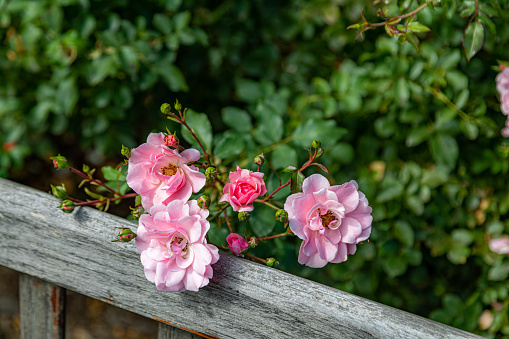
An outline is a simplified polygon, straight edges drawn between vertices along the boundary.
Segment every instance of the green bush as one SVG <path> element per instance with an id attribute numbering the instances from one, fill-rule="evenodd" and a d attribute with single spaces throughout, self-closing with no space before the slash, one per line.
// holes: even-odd
<path id="1" fill-rule="evenodd" d="M 218 166 L 229 170 L 236 164 L 253 169 L 252 158 L 263 150 L 275 170 L 303 162 L 313 139 L 320 139 L 326 151 L 323 161 L 329 169 L 331 182 L 340 184 L 354 178 L 372 205 L 374 218 L 372 235 L 347 262 L 316 270 L 298 265 L 295 240 L 277 239 L 259 250 L 275 257 L 283 270 L 488 337 L 509 337 L 509 258 L 491 253 L 486 242 L 509 231 L 509 198 L 507 191 L 509 144 L 499 135 L 505 118 L 500 112 L 495 86 L 497 60 L 508 60 L 509 15 L 507 3 L 502 10 L 493 10 L 490 22 L 485 22 L 485 46 L 468 62 L 461 42 L 471 14 L 461 18 L 461 8 L 470 8 L 474 1 L 443 1 L 444 6 L 420 11 L 416 18 L 432 30 L 420 34 L 420 50 L 386 35 L 383 29 L 363 33 L 365 39 L 355 41 L 356 32 L 346 28 L 361 21 L 362 8 L 368 21 L 377 22 L 376 9 L 370 2 L 328 0 L 275 2 L 267 0 L 183 1 L 36 1 L 0 1 L 0 32 L 4 43 L 0 48 L 0 143 L 17 142 L 16 148 L 0 151 L 0 168 L 6 176 L 11 166 L 19 166 L 29 153 L 45 157 L 51 152 L 58 152 L 59 143 L 77 143 L 85 150 L 92 149 L 108 154 L 119 151 L 121 143 L 131 147 L 143 140 L 149 130 L 164 130 L 165 126 L 157 108 L 163 102 L 179 98 L 202 133 L 207 145 L 223 161 Z M 270 229 L 263 225 L 274 225 L 273 216 L 261 208 L 251 216 L 251 232 L 259 237 L 283 230 L 281 223 Z M 485 309 L 495 316 L 490 328 L 480 325 L 478 319 Z M 275 175 L 267 175 L 268 188 L 278 187 Z M 215 230 L 218 244 L 225 241 L 221 230 Z M 395 2 L 389 6 L 391 13 L 398 13 Z M 479 1 L 484 7 L 496 1 Z"/>

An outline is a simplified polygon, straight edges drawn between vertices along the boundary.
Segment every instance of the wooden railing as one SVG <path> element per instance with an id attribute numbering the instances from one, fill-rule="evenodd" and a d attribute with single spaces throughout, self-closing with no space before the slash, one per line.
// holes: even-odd
<path id="1" fill-rule="evenodd" d="M 65 289 L 69 289 L 160 322 L 158 338 L 194 338 L 198 336 L 226 338 L 415 338 L 474 338 L 478 336 L 396 309 L 265 266 L 222 253 L 219 262 L 213 266 L 214 276 L 209 285 L 196 292 L 170 293 L 157 291 L 153 283 L 146 280 L 136 247 L 129 243 L 111 243 L 117 232 L 116 227 L 134 226 L 129 221 L 91 208 L 78 208 L 69 215 L 56 208 L 60 202 L 49 194 L 0 178 L 0 264 L 22 273 L 20 280 L 20 318 L 21 338 L 63 338 L 64 321 Z"/>

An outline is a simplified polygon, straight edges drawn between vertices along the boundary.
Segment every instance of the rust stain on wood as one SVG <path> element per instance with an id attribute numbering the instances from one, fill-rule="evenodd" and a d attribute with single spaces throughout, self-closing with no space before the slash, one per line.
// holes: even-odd
<path id="1" fill-rule="evenodd" d="M 60 323 L 60 309 L 61 309 L 59 288 L 53 285 L 52 289 L 50 301 L 51 301 L 53 320 L 54 320 L 53 327 L 53 338 L 57 339 L 58 335 L 58 331 Z"/>
<path id="2" fill-rule="evenodd" d="M 33 284 L 35 287 L 39 287 L 41 286 L 41 282 L 39 280 L 33 279 Z"/>
<path id="3" fill-rule="evenodd" d="M 211 336 L 188 329 L 183 327 L 175 326 L 181 329 L 192 333 L 207 339 L 220 339 L 217 337 Z M 166 321 L 161 319 L 155 318 L 153 318 L 154 320 L 167 324 L 171 326 L 174 326 L 171 321 Z"/>

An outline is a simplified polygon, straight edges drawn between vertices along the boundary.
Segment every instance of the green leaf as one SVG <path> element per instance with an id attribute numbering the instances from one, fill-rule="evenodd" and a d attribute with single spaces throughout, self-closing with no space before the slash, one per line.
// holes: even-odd
<path id="1" fill-rule="evenodd" d="M 334 145 L 334 143 L 344 136 L 348 131 L 344 128 L 338 127 L 334 120 L 328 120 L 314 119 L 314 118 L 308 120 L 296 128 L 293 134 L 294 138 L 294 143 L 300 147 L 309 148 L 313 140 L 318 139 L 322 141 L 322 143 L 325 147 Z M 326 136 L 326 138 L 322 137 Z"/>
<path id="2" fill-rule="evenodd" d="M 239 155 L 245 148 L 245 141 L 241 136 L 237 135 L 228 135 L 224 136 L 217 141 L 214 150 L 214 156 L 223 159 L 234 156 Z"/>
<path id="3" fill-rule="evenodd" d="M 432 188 L 436 187 L 445 183 L 449 180 L 449 169 L 444 166 L 440 165 L 430 170 L 425 170 L 422 176 L 421 183 L 422 185 L 426 185 L 432 187 Z"/>
<path id="4" fill-rule="evenodd" d="M 445 134 L 437 134 L 431 138 L 429 142 L 430 151 L 437 164 L 444 165 L 450 168 L 454 168 L 456 164 L 459 154 L 459 149 L 458 145 L 456 141 L 451 135 Z"/>
<path id="5" fill-rule="evenodd" d="M 295 165 L 291 167 L 295 167 L 298 163 L 297 154 L 296 150 L 287 145 L 288 144 L 283 144 L 274 149 L 274 150 L 271 154 L 271 159 L 272 167 L 276 170 L 284 168 L 290 165 Z"/>
<path id="6" fill-rule="evenodd" d="M 406 35 L 407 42 L 408 40 L 416 50 L 418 53 L 419 51 L 419 41 L 418 37 L 414 34 L 410 32 L 407 32 Z"/>
<path id="7" fill-rule="evenodd" d="M 394 234 L 397 239 L 403 244 L 409 247 L 413 246 L 414 242 L 414 232 L 412 228 L 408 222 L 401 220 L 399 220 L 395 222 L 394 227 Z"/>
<path id="8" fill-rule="evenodd" d="M 172 24 L 171 20 L 167 15 L 159 13 L 156 13 L 153 18 L 153 23 L 154 27 L 164 34 L 170 34 L 172 30 Z"/>
<path id="9" fill-rule="evenodd" d="M 274 209 L 262 204 L 258 204 L 255 208 L 250 214 L 249 224 L 251 228 L 254 232 L 257 237 L 262 237 L 266 236 L 271 233 L 275 226 L 276 222 L 274 215 Z"/>
<path id="10" fill-rule="evenodd" d="M 259 118 L 257 126 L 254 132 L 254 137 L 260 144 L 265 145 L 271 145 L 276 143 L 280 141 L 283 135 L 284 130 L 283 121 L 282 117 L 275 113 L 274 109 L 270 106 L 258 105 L 257 110 Z"/>
<path id="11" fill-rule="evenodd" d="M 467 246 L 471 244 L 474 239 L 472 232 L 466 229 L 457 229 L 452 232 L 452 241 L 457 244 L 464 246 Z"/>
<path id="12" fill-rule="evenodd" d="M 460 124 L 461 129 L 466 137 L 471 140 L 473 140 L 477 139 L 478 134 L 479 130 L 478 126 L 475 122 L 464 120 L 462 120 Z"/>
<path id="13" fill-rule="evenodd" d="M 506 280 L 509 275 L 509 263 L 505 263 L 491 268 L 488 273 L 488 280 L 497 281 L 501 281 Z"/>
<path id="14" fill-rule="evenodd" d="M 286 167 L 281 171 L 284 172 L 292 172 L 298 169 L 296 168 L 298 167 L 292 166 L 288 166 Z"/>
<path id="15" fill-rule="evenodd" d="M 235 107 L 226 107 L 221 110 L 222 118 L 223 122 L 230 127 L 235 130 L 241 132 L 247 132 L 251 131 L 252 127 L 251 116 L 245 111 L 239 108 Z"/>
<path id="16" fill-rule="evenodd" d="M 331 87 L 329 83 L 329 82 L 322 78 L 316 77 L 315 76 L 312 81 L 317 93 L 320 94 L 329 94 L 331 91 Z"/>
<path id="17" fill-rule="evenodd" d="M 407 136 L 405 143 L 407 147 L 414 147 L 420 144 L 429 138 L 432 132 L 432 129 L 427 126 L 417 126 L 412 129 Z"/>
<path id="18" fill-rule="evenodd" d="M 430 28 L 418 22 L 412 22 L 407 24 L 407 29 L 413 32 L 426 32 L 430 31 Z"/>
<path id="19" fill-rule="evenodd" d="M 407 268 L 407 263 L 405 259 L 403 257 L 399 256 L 392 256 L 394 257 L 390 257 L 383 261 L 383 268 L 385 272 L 389 275 L 389 277 L 393 278 L 402 274 L 406 272 Z"/>
<path id="20" fill-rule="evenodd" d="M 188 125 L 194 132 L 200 141 L 207 152 L 209 152 L 211 148 L 212 144 L 212 127 L 208 117 L 205 113 L 200 113 L 193 111 L 195 110 L 188 109 L 186 115 L 186 122 Z M 181 132 L 185 140 L 190 143 L 194 147 L 201 151 L 199 146 L 185 126 L 182 125 Z"/>
<path id="21" fill-rule="evenodd" d="M 485 36 L 484 27 L 478 20 L 474 20 L 476 21 L 470 23 L 465 30 L 462 43 L 463 45 L 465 54 L 468 61 L 470 61 L 473 56 L 483 47 L 484 41 Z"/>
<path id="22" fill-rule="evenodd" d="M 188 26 L 191 18 L 191 15 L 189 11 L 183 11 L 185 12 L 181 12 L 175 15 L 174 20 L 175 24 L 175 28 L 178 32 L 179 31 L 183 29 L 187 26 Z"/>
<path id="23" fill-rule="evenodd" d="M 235 89 L 237 97 L 243 102 L 252 103 L 262 97 L 262 91 L 258 82 L 248 79 L 240 79 L 235 82 Z"/>
<path id="24" fill-rule="evenodd" d="M 298 170 L 292 174 L 291 181 L 291 192 L 292 194 L 300 192 L 302 192 L 302 188 L 303 182 L 305 178 L 303 174 Z"/>
<path id="25" fill-rule="evenodd" d="M 117 181 L 117 179 L 120 181 L 126 181 L 126 176 L 118 169 L 113 168 L 115 167 L 109 166 L 105 166 L 101 168 L 104 178 L 108 181 Z"/>
<path id="26" fill-rule="evenodd" d="M 383 203 L 394 199 L 399 197 L 403 194 L 404 190 L 404 186 L 400 183 L 396 181 L 392 184 L 386 187 L 377 195 L 376 200 L 377 203 Z"/>
<path id="27" fill-rule="evenodd" d="M 186 81 L 184 76 L 178 67 L 172 64 L 167 64 L 164 69 L 156 68 L 157 72 L 164 80 L 171 91 L 176 92 L 182 91 L 187 92 L 189 88 Z"/>

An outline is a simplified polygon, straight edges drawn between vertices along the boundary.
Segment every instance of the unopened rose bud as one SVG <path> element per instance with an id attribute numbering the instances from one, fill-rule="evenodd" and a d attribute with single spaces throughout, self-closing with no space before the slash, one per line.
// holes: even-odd
<path id="1" fill-rule="evenodd" d="M 135 238 L 136 236 L 136 234 L 129 229 L 127 228 L 123 228 L 118 234 L 116 239 L 111 242 L 129 242 Z"/>
<path id="2" fill-rule="evenodd" d="M 249 220 L 250 214 L 249 212 L 245 211 L 238 213 L 238 217 L 239 221 L 244 222 Z"/>
<path id="3" fill-rule="evenodd" d="M 255 248 L 258 244 L 258 239 L 254 237 L 250 237 L 252 238 L 249 238 L 248 242 L 249 248 Z"/>
<path id="4" fill-rule="evenodd" d="M 69 168 L 69 166 L 66 158 L 60 155 L 56 156 L 50 157 L 51 160 L 53 160 L 53 165 L 54 163 L 55 168 L 60 169 L 65 169 Z"/>
<path id="5" fill-rule="evenodd" d="M 272 267 L 277 264 L 278 264 L 278 263 L 275 258 L 271 257 L 272 258 L 267 258 L 266 261 L 266 265 L 270 267 Z"/>
<path id="6" fill-rule="evenodd" d="M 208 180 L 215 180 L 217 177 L 217 169 L 213 167 L 208 167 L 205 171 L 205 175 L 207 179 Z"/>
<path id="7" fill-rule="evenodd" d="M 177 98 L 176 101 L 174 105 L 175 110 L 180 111 L 181 111 L 182 107 L 182 106 L 178 100 Z"/>
<path id="8" fill-rule="evenodd" d="M 64 200 L 59 206 L 59 208 L 63 211 L 67 213 L 72 213 L 76 206 L 75 203 L 70 200 Z"/>
<path id="9" fill-rule="evenodd" d="M 136 207 L 129 207 L 131 211 L 131 216 L 134 218 L 132 219 L 138 220 L 143 212 L 142 211 L 142 207 L 140 206 Z"/>
<path id="10" fill-rule="evenodd" d="M 312 142 L 312 146 L 314 149 L 318 149 L 321 148 L 321 141 L 316 139 Z"/>
<path id="11" fill-rule="evenodd" d="M 254 163 L 259 166 L 262 166 L 265 160 L 265 158 L 263 152 L 261 154 L 256 156 L 254 159 Z"/>
<path id="12" fill-rule="evenodd" d="M 275 216 L 276 220 L 277 220 L 284 223 L 288 220 L 288 214 L 284 209 L 280 209 L 276 211 Z"/>
<path id="13" fill-rule="evenodd" d="M 205 209 L 207 209 L 210 205 L 211 200 L 209 196 L 207 195 L 203 195 L 199 197 L 197 201 L 200 208 Z"/>
<path id="14" fill-rule="evenodd" d="M 51 187 L 52 193 L 56 198 L 61 199 L 67 199 L 68 197 L 68 193 L 67 195 L 66 189 L 64 184 L 60 185 L 62 186 L 56 186 L 50 185 Z"/>
<path id="15" fill-rule="evenodd" d="M 163 103 L 160 108 L 161 112 L 164 114 L 170 114 L 171 112 L 171 106 L 167 103 Z"/>
<path id="16" fill-rule="evenodd" d="M 164 137 L 164 142 L 166 146 L 171 147 L 176 147 L 179 145 L 179 141 L 174 135 L 170 134 L 169 134 Z"/>
<path id="17" fill-rule="evenodd" d="M 122 144 L 121 154 L 127 158 L 128 159 L 130 158 L 131 154 L 131 150 L 123 145 Z"/>

